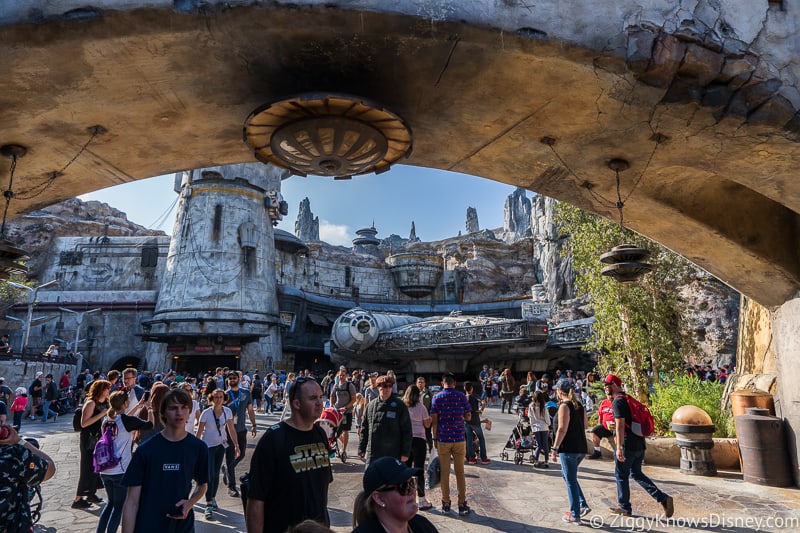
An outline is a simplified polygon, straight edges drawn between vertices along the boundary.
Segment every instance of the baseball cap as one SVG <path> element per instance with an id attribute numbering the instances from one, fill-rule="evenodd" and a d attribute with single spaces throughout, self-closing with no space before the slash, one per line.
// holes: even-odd
<path id="1" fill-rule="evenodd" d="M 618 385 L 616 386 L 621 386 L 622 382 L 620 378 L 613 374 L 608 374 L 604 380 L 604 383 L 610 384 L 612 383 Z"/>
<path id="2" fill-rule="evenodd" d="M 571 384 L 568 380 L 564 379 L 565 380 L 560 380 L 557 385 L 557 388 L 563 392 L 568 392 L 573 389 L 572 385 Z"/>
<path id="3" fill-rule="evenodd" d="M 383 486 L 400 484 L 421 472 L 421 469 L 408 467 L 397 459 L 392 457 L 385 456 L 371 461 L 365 472 L 363 479 L 363 487 L 366 494 L 370 494 L 376 490 Z"/>
<path id="4" fill-rule="evenodd" d="M 4 382 L 5 380 L 5 378 L 4 377 L 0 377 L 0 383 Z"/>
<path id="5" fill-rule="evenodd" d="M 43 372 L 41 371 L 37 371 L 35 375 L 37 378 L 43 375 Z"/>

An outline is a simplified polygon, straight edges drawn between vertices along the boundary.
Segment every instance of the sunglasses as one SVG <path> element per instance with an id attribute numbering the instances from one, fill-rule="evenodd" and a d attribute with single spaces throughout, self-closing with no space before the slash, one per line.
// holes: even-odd
<path id="1" fill-rule="evenodd" d="M 299 386 L 306 382 L 316 382 L 315 378 L 311 376 L 305 377 L 299 377 L 295 380 L 294 385 L 290 388 L 289 393 L 289 398 L 290 402 L 297 398 L 297 391 L 299 390 Z"/>
<path id="2" fill-rule="evenodd" d="M 412 492 L 416 489 L 416 479 L 412 477 L 400 484 L 394 485 L 386 485 L 376 490 L 379 492 L 384 492 L 397 491 L 400 495 L 405 496 Z"/>
<path id="3" fill-rule="evenodd" d="M 383 383 L 377 386 L 380 388 L 392 388 L 392 385 L 387 383 Z"/>

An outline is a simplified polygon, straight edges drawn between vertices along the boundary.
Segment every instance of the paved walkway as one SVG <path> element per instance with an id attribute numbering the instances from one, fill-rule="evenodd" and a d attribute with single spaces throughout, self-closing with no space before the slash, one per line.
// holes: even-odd
<path id="1" fill-rule="evenodd" d="M 616 502 L 612 461 L 583 461 L 579 471 L 579 480 L 589 503 L 594 510 L 584 521 L 584 526 L 566 524 L 560 519 L 568 507 L 566 490 L 557 464 L 547 470 L 534 470 L 529 462 L 517 466 L 498 457 L 517 418 L 494 409 L 486 411 L 495 424 L 487 436 L 491 466 L 466 465 L 468 500 L 474 512 L 463 519 L 454 514 L 444 515 L 437 509 L 441 500 L 438 488 L 429 492 L 428 497 L 437 507 L 425 513 L 441 532 L 485 532 L 566 531 L 600 529 L 607 531 L 714 531 L 737 532 L 773 531 L 800 531 L 800 491 L 759 486 L 743 482 L 739 473 L 724 473 L 710 478 L 682 475 L 677 468 L 645 467 L 645 471 L 662 489 L 675 497 L 675 516 L 669 520 L 663 519 L 660 506 L 633 482 L 632 499 L 635 516 L 626 520 L 610 514 L 606 510 Z M 43 485 L 44 507 L 41 521 L 35 529 L 39 532 L 87 532 L 95 530 L 100 510 L 96 505 L 88 510 L 71 510 L 78 474 L 78 437 L 72 430 L 69 414 L 45 425 L 37 421 L 23 423 L 22 434 L 39 438 L 43 448 L 56 460 L 58 469 L 55 477 Z M 356 458 L 345 464 L 336 461 L 333 467 L 335 480 L 330 490 L 330 509 L 333 529 L 338 532 L 350 532 L 352 504 L 361 485 L 364 464 Z M 222 485 L 218 499 L 221 508 L 214 521 L 206 521 L 202 516 L 202 509 L 196 509 L 197 532 L 244 531 L 244 522 L 241 501 L 228 497 Z M 258 415 L 260 430 L 277 421 L 276 416 Z M 356 456 L 355 434 L 352 434 L 348 451 L 351 456 Z M 251 456 L 255 443 L 249 443 L 247 457 Z"/>

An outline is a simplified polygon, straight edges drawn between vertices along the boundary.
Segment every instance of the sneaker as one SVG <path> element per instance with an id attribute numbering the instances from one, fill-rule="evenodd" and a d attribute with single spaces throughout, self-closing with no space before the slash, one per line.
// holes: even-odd
<path id="1" fill-rule="evenodd" d="M 211 520 L 213 516 L 213 512 L 212 505 L 208 504 L 205 508 L 204 516 L 206 520 Z"/>
<path id="2" fill-rule="evenodd" d="M 592 509 L 591 508 L 587 506 L 584 506 L 580 508 L 580 517 L 583 517 L 591 513 Z"/>
<path id="3" fill-rule="evenodd" d="M 467 463 L 472 464 L 477 464 L 477 459 L 473 458 L 468 458 L 467 461 Z"/>
<path id="4" fill-rule="evenodd" d="M 76 501 L 72 501 L 71 508 L 76 509 L 86 509 L 92 506 L 91 505 L 91 504 L 84 499 L 80 499 Z"/>
<path id="5" fill-rule="evenodd" d="M 210 505 L 213 511 L 214 509 L 214 511 L 218 510 L 218 505 L 215 499 L 212 499 Z"/>
<path id="6" fill-rule="evenodd" d="M 664 509 L 666 518 L 672 517 L 674 513 L 674 501 L 672 496 L 668 496 L 661 504 Z"/>
<path id="7" fill-rule="evenodd" d="M 234 497 L 236 498 L 240 497 L 240 493 L 239 492 L 236 488 L 233 488 L 228 490 L 228 494 L 230 497 Z"/>
<path id="8" fill-rule="evenodd" d="M 442 513 L 450 513 L 451 511 L 451 504 L 449 503 L 445 503 L 443 502 L 441 507 Z"/>
<path id="9" fill-rule="evenodd" d="M 575 517 L 570 513 L 572 512 L 566 512 L 564 516 L 562 516 L 562 520 L 567 523 L 580 524 L 581 522 L 580 518 Z"/>
<path id="10" fill-rule="evenodd" d="M 587 459 L 600 459 L 602 456 L 600 451 L 598 450 L 594 450 L 593 453 L 592 453 L 587 456 Z"/>
<path id="11" fill-rule="evenodd" d="M 97 494 L 93 494 L 86 497 L 86 501 L 90 503 L 101 504 L 104 500 L 96 495 Z"/>
<path id="12" fill-rule="evenodd" d="M 458 515 L 460 516 L 464 516 L 468 515 L 471 511 L 471 509 L 467 503 L 468 502 L 463 502 L 465 503 L 459 503 L 458 506 Z"/>
<path id="13" fill-rule="evenodd" d="M 432 503 L 425 499 L 424 499 L 418 502 L 418 509 L 421 510 L 428 510 L 432 508 L 433 507 Z"/>
<path id="14" fill-rule="evenodd" d="M 628 517 L 632 516 L 632 515 L 631 511 L 628 511 L 620 507 L 613 507 L 608 510 L 613 514 L 619 515 L 621 516 Z"/>
<path id="15" fill-rule="evenodd" d="M 486 465 L 491 464 L 491 460 L 487 458 L 483 458 L 485 459 L 481 459 L 481 464 Z"/>

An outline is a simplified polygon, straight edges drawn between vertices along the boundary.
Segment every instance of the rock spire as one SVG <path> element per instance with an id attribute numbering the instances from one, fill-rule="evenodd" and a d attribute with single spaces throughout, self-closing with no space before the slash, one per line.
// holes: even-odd
<path id="1" fill-rule="evenodd" d="M 312 214 L 310 207 L 310 199 L 307 197 L 300 202 L 297 218 L 295 224 L 295 234 L 301 241 L 308 242 L 319 241 L 319 219 Z"/>
<path id="2" fill-rule="evenodd" d="M 527 197 L 525 189 L 518 187 L 505 200 L 504 211 L 503 240 L 510 243 L 530 235 L 531 221 L 531 201 Z"/>
<path id="3" fill-rule="evenodd" d="M 466 214 L 466 229 L 467 233 L 474 233 L 480 230 L 477 212 L 476 208 L 472 207 L 468 207 Z"/>

